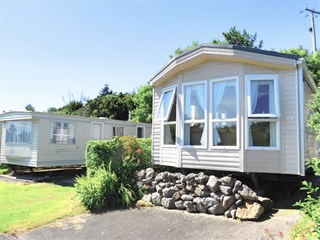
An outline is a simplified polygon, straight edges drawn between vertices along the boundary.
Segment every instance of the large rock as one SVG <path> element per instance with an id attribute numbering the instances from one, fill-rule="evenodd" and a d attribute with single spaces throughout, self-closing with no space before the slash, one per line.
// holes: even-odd
<path id="1" fill-rule="evenodd" d="M 219 190 L 219 178 L 216 177 L 212 175 L 210 176 L 209 177 L 206 185 L 208 189 L 212 192 L 215 192 Z"/>
<path id="2" fill-rule="evenodd" d="M 178 210 L 182 210 L 186 209 L 185 204 L 184 206 L 184 201 L 180 200 L 175 202 L 175 206 Z"/>
<path id="3" fill-rule="evenodd" d="M 185 194 L 181 196 L 181 199 L 184 201 L 193 201 L 193 197 L 191 195 Z"/>
<path id="4" fill-rule="evenodd" d="M 219 187 L 221 192 L 225 195 L 231 195 L 233 187 L 224 185 L 220 185 Z"/>
<path id="5" fill-rule="evenodd" d="M 173 198 L 162 198 L 161 203 L 162 206 L 167 209 L 174 209 L 175 207 L 175 202 Z"/>
<path id="6" fill-rule="evenodd" d="M 186 176 L 186 181 L 190 181 L 190 180 L 195 178 L 197 175 L 198 174 L 193 173 L 191 173 Z"/>
<path id="7" fill-rule="evenodd" d="M 258 196 L 258 200 L 260 204 L 261 203 L 265 210 L 267 212 L 271 211 L 273 207 L 273 201 L 271 199 L 264 197 L 262 197 Z"/>
<path id="8" fill-rule="evenodd" d="M 197 211 L 197 209 L 196 204 L 195 204 L 192 202 L 187 202 L 186 205 L 186 210 L 190 213 L 196 213 Z"/>
<path id="9" fill-rule="evenodd" d="M 244 199 L 252 201 L 254 201 L 258 200 L 258 197 L 256 193 L 250 188 L 246 185 L 242 184 L 239 189 L 238 191 L 238 195 L 239 193 L 243 198 Z"/>
<path id="10" fill-rule="evenodd" d="M 233 188 L 232 192 L 235 193 L 237 193 L 242 184 L 239 180 L 236 180 L 236 181 Z"/>
<path id="11" fill-rule="evenodd" d="M 236 199 L 235 196 L 231 195 L 230 196 L 226 196 L 223 198 L 222 205 L 224 209 L 228 209 L 234 202 L 235 204 Z"/>
<path id="12" fill-rule="evenodd" d="M 220 177 L 219 181 L 221 184 L 221 185 L 233 187 L 235 183 L 237 180 L 229 176 L 226 176 L 221 178 Z"/>
<path id="13" fill-rule="evenodd" d="M 200 172 L 196 178 L 195 176 L 195 181 L 198 183 L 206 183 L 208 181 L 209 177 L 210 176 L 208 176 L 201 172 L 201 174 Z"/>
<path id="14" fill-rule="evenodd" d="M 201 213 L 203 213 L 207 212 L 207 208 L 205 206 L 203 202 L 198 202 L 196 206 L 198 211 Z"/>
<path id="15" fill-rule="evenodd" d="M 260 204 L 256 202 L 251 203 L 247 202 L 244 203 L 244 204 L 237 208 L 236 213 L 236 217 L 240 219 L 247 220 L 257 220 L 262 216 L 265 211 L 263 206 Z"/>
<path id="16" fill-rule="evenodd" d="M 207 197 L 202 199 L 203 203 L 206 208 L 212 207 L 214 205 L 219 203 L 219 201 L 211 197 Z"/>
<path id="17" fill-rule="evenodd" d="M 138 208 L 143 207 L 153 207 L 153 204 L 151 202 L 140 200 L 139 199 L 136 203 L 136 207 Z"/>
<path id="18" fill-rule="evenodd" d="M 144 170 L 137 171 L 136 174 L 136 178 L 140 181 L 145 177 L 146 173 L 147 172 L 143 169 Z"/>
<path id="19" fill-rule="evenodd" d="M 167 188 L 164 188 L 162 191 L 162 193 L 163 197 L 167 198 L 171 198 L 175 192 L 179 191 L 177 190 L 180 190 L 175 187 L 171 187 Z"/>
<path id="20" fill-rule="evenodd" d="M 198 187 L 196 187 L 194 192 L 197 196 L 202 197 L 204 196 L 204 191 L 202 190 Z"/>
<path id="21" fill-rule="evenodd" d="M 224 214 L 226 210 L 224 209 L 220 203 L 218 204 L 211 206 L 213 207 L 208 208 L 208 212 L 211 214 L 216 215 L 222 215 Z"/>
<path id="22" fill-rule="evenodd" d="M 158 183 L 164 180 L 164 182 L 167 178 L 168 174 L 168 172 L 162 172 L 158 174 L 157 174 L 155 178 L 155 181 Z"/>
<path id="23" fill-rule="evenodd" d="M 152 195 L 150 194 L 145 194 L 142 198 L 141 200 L 147 202 L 151 202 L 152 200 Z"/>
<path id="24" fill-rule="evenodd" d="M 151 180 L 155 177 L 155 173 L 154 169 L 150 168 L 147 168 L 146 171 L 145 178 L 147 181 Z"/>
<path id="25" fill-rule="evenodd" d="M 151 198 L 152 203 L 157 206 L 161 206 L 161 201 L 162 197 L 159 193 L 155 192 L 156 193 L 152 193 Z"/>
<path id="26" fill-rule="evenodd" d="M 181 196 L 179 192 L 175 192 L 172 196 L 172 198 L 176 201 L 178 201 L 181 197 Z"/>

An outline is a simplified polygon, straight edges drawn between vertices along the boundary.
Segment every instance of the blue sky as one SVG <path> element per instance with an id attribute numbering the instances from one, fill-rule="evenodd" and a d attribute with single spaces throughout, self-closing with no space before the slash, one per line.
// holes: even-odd
<path id="1" fill-rule="evenodd" d="M 37 111 L 45 111 L 50 107 L 63 107 L 62 95 L 67 101 L 69 91 L 77 100 L 82 95 L 89 98 L 95 98 L 103 86 L 108 83 L 111 89 L 117 92 L 130 92 L 144 84 L 170 60 L 169 56 L 178 47 L 183 48 L 195 41 L 202 43 L 210 42 L 214 38 L 223 39 L 222 33 L 227 31 L 234 25 L 240 30 L 246 29 L 250 33 L 257 32 L 259 40 L 264 40 L 264 50 L 276 50 L 294 48 L 301 45 L 311 50 L 311 39 L 309 31 L 310 19 L 305 12 L 299 13 L 307 7 L 320 11 L 320 1 L 271 0 L 221 1 L 161 1 L 106 1 L 38 0 L 30 1 L 0 0 L 1 35 L 0 40 L 0 111 L 23 110 L 26 105 L 31 103 Z M 315 21 L 316 29 L 320 29 L 319 17 Z M 318 34 L 318 43 L 320 47 L 320 34 Z"/>

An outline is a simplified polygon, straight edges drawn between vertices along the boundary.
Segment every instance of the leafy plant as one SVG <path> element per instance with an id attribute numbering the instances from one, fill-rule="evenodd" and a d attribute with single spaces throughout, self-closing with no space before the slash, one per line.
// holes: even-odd
<path id="1" fill-rule="evenodd" d="M 93 176 L 86 175 L 88 176 L 80 177 L 76 178 L 76 186 L 75 184 L 77 194 L 80 200 L 84 207 L 91 210 L 98 210 L 108 205 L 116 205 L 117 201 L 117 189 L 118 179 L 115 173 L 111 171 L 111 162 L 109 165 L 109 169 L 107 170 L 103 167 L 94 172 Z"/>

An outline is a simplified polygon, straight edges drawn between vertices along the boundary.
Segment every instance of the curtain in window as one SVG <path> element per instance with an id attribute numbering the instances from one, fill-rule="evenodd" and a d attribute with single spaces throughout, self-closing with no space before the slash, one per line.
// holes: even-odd
<path id="1" fill-rule="evenodd" d="M 274 122 L 270 122 L 270 131 L 269 129 L 270 133 L 270 146 L 275 147 L 277 146 L 277 142 L 275 141 L 277 141 L 276 136 L 277 138 L 276 133 L 276 125 L 278 125 Z"/>
<path id="2" fill-rule="evenodd" d="M 251 81 L 250 86 L 251 90 L 250 88 L 251 105 L 251 114 L 255 113 L 255 110 L 257 105 L 259 93 L 259 86 L 261 81 Z"/>
<path id="3" fill-rule="evenodd" d="M 204 84 L 198 84 L 196 85 L 190 85 L 185 87 L 185 111 L 184 116 L 185 120 L 195 120 L 204 119 L 205 103 L 206 99 L 205 98 L 205 93 Z"/>
<path id="4" fill-rule="evenodd" d="M 32 126 L 31 121 L 8 121 L 6 124 L 6 142 L 9 143 L 31 143 L 31 136 Z"/>
<path id="5" fill-rule="evenodd" d="M 213 110 L 212 114 L 214 115 L 214 118 L 221 118 L 221 116 L 219 116 L 219 111 L 218 109 L 221 103 L 221 101 L 223 97 L 227 83 L 228 82 L 224 81 L 222 82 L 217 82 L 213 83 Z M 218 145 L 221 141 L 218 131 L 216 127 L 213 128 L 214 141 L 214 145 Z"/>

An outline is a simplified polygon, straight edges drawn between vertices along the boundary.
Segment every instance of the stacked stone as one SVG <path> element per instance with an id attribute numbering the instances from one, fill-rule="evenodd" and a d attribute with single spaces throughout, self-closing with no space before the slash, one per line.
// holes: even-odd
<path id="1" fill-rule="evenodd" d="M 229 218 L 235 218 L 255 220 L 259 219 L 263 213 L 272 209 L 272 202 L 269 198 L 260 197 L 251 189 L 247 185 L 243 184 L 238 180 L 229 176 L 218 178 L 213 175 L 208 176 L 202 172 L 197 174 L 193 173 L 186 175 L 179 173 L 163 172 L 156 174 L 152 168 L 148 168 L 137 173 L 136 178 L 138 187 L 149 190 L 149 194 L 142 199 L 145 201 L 150 201 L 153 205 L 162 206 L 167 209 L 174 209 L 185 210 L 191 213 L 207 213 L 215 215 L 224 215 Z"/>

